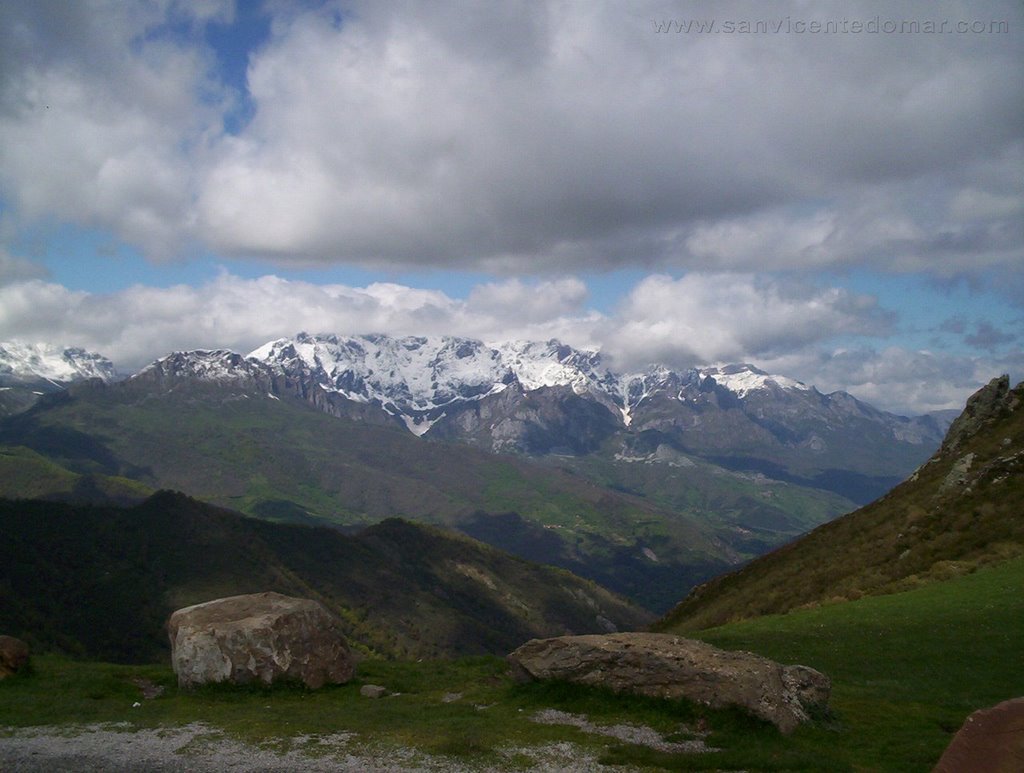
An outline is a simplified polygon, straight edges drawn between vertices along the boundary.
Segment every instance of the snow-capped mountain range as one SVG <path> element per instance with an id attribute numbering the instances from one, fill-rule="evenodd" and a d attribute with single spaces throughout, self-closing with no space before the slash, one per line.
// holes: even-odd
<path id="1" fill-rule="evenodd" d="M 116 371 L 112 362 L 104 356 L 75 347 L 65 347 L 44 343 L 26 343 L 13 341 L 0 343 L 0 382 L 8 386 L 14 383 L 49 382 L 55 386 L 91 378 L 98 378 L 105 381 L 116 379 Z"/>
<path id="2" fill-rule="evenodd" d="M 746 364 L 675 371 L 657 364 L 642 372 L 618 373 L 609 368 L 599 351 L 575 349 L 556 340 L 485 343 L 478 340 L 450 336 L 320 335 L 301 334 L 271 341 L 244 355 L 226 350 L 199 350 L 172 353 L 150 364 L 134 377 L 186 377 L 219 383 L 263 381 L 273 391 L 273 384 L 297 386 L 304 396 L 313 388 L 353 403 L 374 406 L 403 423 L 416 435 L 426 434 L 440 419 L 509 390 L 522 394 L 548 390 L 565 390 L 603 405 L 629 428 L 639 409 L 657 395 L 695 404 L 708 394 L 745 401 L 755 395 L 832 398 L 793 378 L 770 374 Z M 0 343 L 0 379 L 5 383 L 49 382 L 57 387 L 85 379 L 117 380 L 117 373 L 111 360 L 80 348 L 12 342 Z M 842 392 L 833 394 L 841 402 L 868 407 Z"/>
<path id="3" fill-rule="evenodd" d="M 826 394 L 796 380 L 742 365 L 677 370 L 655 365 L 641 372 L 618 373 L 595 351 L 576 349 L 554 340 L 487 343 L 466 338 L 369 335 L 300 335 L 271 341 L 245 355 L 226 350 L 179 351 L 155 361 L 124 382 L 128 390 L 206 389 L 194 398 L 216 400 L 224 387 L 236 395 L 302 400 L 326 414 L 372 424 L 398 426 L 424 438 L 469 444 L 490 451 L 542 456 L 563 455 L 655 464 L 668 458 L 679 464 L 698 458 L 733 469 L 764 472 L 772 477 L 828 488 L 859 501 L 884 490 L 923 462 L 941 441 L 946 425 L 932 416 L 908 418 L 880 411 L 842 391 Z M 75 380 L 83 377 L 112 381 L 114 368 L 105 358 L 78 350 L 4 345 L 6 372 Z M 0 414 L 24 410 L 26 403 L 6 405 L 0 396 Z"/>
<path id="4" fill-rule="evenodd" d="M 686 438 L 676 446 L 733 453 L 762 444 L 798 447 L 809 453 L 842 452 L 840 446 L 858 431 L 912 445 L 939 444 L 944 427 L 929 417 L 910 419 L 879 411 L 841 391 L 827 395 L 799 381 L 742 365 L 676 371 L 659 365 L 637 373 L 616 373 L 605 362 L 599 352 L 575 349 L 554 340 L 546 342 L 515 341 L 490 344 L 466 338 L 314 335 L 303 334 L 266 343 L 245 356 L 223 350 L 174 353 L 145 368 L 135 378 L 187 377 L 222 383 L 245 381 L 269 394 L 297 394 L 329 413 L 378 422 L 396 421 L 415 434 L 470 443 L 493 450 L 543 454 L 555 452 L 590 453 L 614 433 L 623 431 L 639 436 L 648 431 Z"/>
<path id="5" fill-rule="evenodd" d="M 356 402 L 376 402 L 391 415 L 409 418 L 410 430 L 421 435 L 448 410 L 515 388 L 527 393 L 546 388 L 570 388 L 573 393 L 615 406 L 627 427 L 637 406 L 650 395 L 653 385 L 665 386 L 674 377 L 683 383 L 698 384 L 710 379 L 741 397 L 756 389 L 810 389 L 796 380 L 767 374 L 748 365 L 686 371 L 680 375 L 658 365 L 643 373 L 617 374 L 604 365 L 600 352 L 574 349 L 555 340 L 546 342 L 512 341 L 487 345 L 480 341 L 456 337 L 314 336 L 303 333 L 292 339 L 278 339 L 252 351 L 247 358 L 266 364 L 277 375 L 293 375 L 304 370 L 324 390 L 337 393 Z"/>

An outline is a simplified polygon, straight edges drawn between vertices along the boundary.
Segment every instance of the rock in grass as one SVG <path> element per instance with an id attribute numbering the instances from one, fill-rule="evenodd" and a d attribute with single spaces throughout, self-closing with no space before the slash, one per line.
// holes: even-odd
<path id="1" fill-rule="evenodd" d="M 934 769 L 934 773 L 958 773 L 962 771 L 991 771 L 995 773 L 1017 773 L 1024 769 L 1024 697 L 1005 701 L 991 708 L 977 711 L 970 715 L 948 746 Z"/>
<path id="2" fill-rule="evenodd" d="M 641 633 L 621 633 L 606 635 L 567 636 L 529 641 L 509 656 L 515 675 L 520 679 L 559 680 L 659 698 L 674 699 L 683 698 L 715 708 L 735 706 L 773 723 L 784 733 L 792 732 L 799 724 L 809 719 L 808 710 L 827 707 L 830 690 L 830 679 L 814 669 L 800 665 L 787 666 L 751 653 L 726 651 L 702 642 L 667 634 Z"/>
<path id="3" fill-rule="evenodd" d="M 172 664 L 180 686 L 187 687 L 219 682 L 246 683 L 258 681 L 267 684 L 280 680 L 299 681 L 314 689 L 328 683 L 346 683 L 354 675 L 354 664 L 338 618 L 317 601 L 290 597 L 270 592 L 218 599 L 178 610 L 168 620 Z"/>
<path id="4" fill-rule="evenodd" d="M 382 697 L 387 694 L 387 689 L 380 685 L 367 684 L 362 686 L 360 689 L 360 693 L 363 697 L 374 698 L 374 699 Z"/>
<path id="5" fill-rule="evenodd" d="M 29 661 L 29 647 L 25 642 L 12 636 L 0 635 L 0 679 L 11 676 L 25 668 Z"/>

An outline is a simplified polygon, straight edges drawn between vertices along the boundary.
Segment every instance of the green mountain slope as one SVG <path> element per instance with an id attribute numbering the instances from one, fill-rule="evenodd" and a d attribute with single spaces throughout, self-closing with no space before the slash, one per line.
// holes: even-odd
<path id="1" fill-rule="evenodd" d="M 829 728 L 818 728 L 795 734 L 790 751 L 818 752 L 822 770 L 930 771 L 969 713 L 1024 694 L 1024 672 L 1018 666 L 1024 640 L 1024 558 L 1016 558 L 958 577 L 904 592 L 758 618 L 691 634 L 725 648 L 748 650 L 786 662 L 800 662 L 827 673 L 834 684 L 829 708 L 835 713 Z M 766 757 L 764 769 L 775 770 Z M 748 769 L 763 769 L 747 761 Z"/>
<path id="2" fill-rule="evenodd" d="M 798 485 L 753 472 L 732 471 L 698 458 L 689 456 L 665 445 L 661 445 L 648 454 L 623 459 L 622 453 L 558 459 L 558 463 L 612 489 L 640 496 L 658 506 L 669 509 L 711 526 L 718 537 L 745 559 L 759 556 L 856 507 L 854 502 L 830 491 Z"/>
<path id="3" fill-rule="evenodd" d="M 54 489 L 47 493 L 39 481 L 26 490 L 15 476 L 0 480 L 0 494 L 11 497 L 67 494 L 71 476 L 88 475 L 108 488 L 112 477 L 151 489 L 177 489 L 197 498 L 269 520 L 360 527 L 392 516 L 453 527 L 526 558 L 562 566 L 632 597 L 649 608 L 663 610 L 696 583 L 724 570 L 740 556 L 706 524 L 636 497 L 602 487 L 566 469 L 546 467 L 453 444 L 424 442 L 407 432 L 328 416 L 298 398 L 276 397 L 216 384 L 181 381 L 160 387 L 131 381 L 113 385 L 82 384 L 0 423 L 0 444 L 11 454 L 32 455 L 37 473 L 40 457 L 56 465 Z M 645 548 L 664 558 L 651 560 Z M 500 516 L 502 529 L 489 521 Z"/>
<path id="4" fill-rule="evenodd" d="M 657 625 L 661 630 L 695 630 L 738 619 L 783 612 L 799 607 L 898 591 L 972 571 L 979 565 L 1002 561 L 1024 552 L 1024 383 L 1011 390 L 1006 376 L 994 380 L 970 399 L 963 415 L 953 423 L 940 450 L 908 480 L 869 506 L 816 529 L 803 538 L 757 560 L 742 569 L 699 586 Z"/>
<path id="5" fill-rule="evenodd" d="M 0 500 L 0 630 L 40 646 L 103 660 L 149 662 L 164 656 L 168 646 L 163 624 L 173 609 L 223 596 L 269 590 L 321 600 L 343 617 L 351 640 L 366 650 L 392 656 L 422 657 L 457 654 L 504 653 L 533 637 L 643 625 L 649 615 L 597 586 L 563 571 L 523 561 L 461 536 L 398 520 L 389 520 L 349 537 L 333 529 L 270 523 L 206 505 L 179 494 L 161 492 L 132 508 L 81 506 L 58 503 Z"/>

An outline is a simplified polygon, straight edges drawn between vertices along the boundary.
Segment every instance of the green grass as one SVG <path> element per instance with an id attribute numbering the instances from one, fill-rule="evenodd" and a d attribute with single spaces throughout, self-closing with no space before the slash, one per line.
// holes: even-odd
<path id="1" fill-rule="evenodd" d="M 0 683 L 0 727 L 95 722 L 129 722 L 131 727 L 173 726 L 198 721 L 242 740 L 288 750 L 297 736 L 352 732 L 357 744 L 399 744 L 477 764 L 503 764 L 500 749 L 567 740 L 596 750 L 602 762 L 675 770 L 923 771 L 931 768 L 969 712 L 1024 693 L 1024 676 L 1019 667 L 1024 632 L 1024 558 L 916 590 L 748 621 L 701 632 L 698 637 L 727 648 L 751 650 L 783 662 L 810 664 L 833 679 L 832 711 L 786 737 L 767 724 L 737 711 L 713 711 L 682 701 L 660 701 L 558 683 L 517 685 L 511 681 L 503 660 L 490 657 L 428 662 L 363 661 L 355 683 L 311 692 L 298 687 L 210 687 L 190 692 L 177 690 L 168 667 L 77 663 L 49 656 L 36 657 L 34 673 Z M 647 724 L 670 740 L 685 739 L 699 720 L 709 724 L 708 744 L 722 751 L 705 755 L 663 753 L 562 726 L 538 725 L 529 718 L 544 707 L 584 715 L 597 725 Z M 139 676 L 166 686 L 165 695 L 132 709 L 140 694 L 130 680 Z M 381 684 L 396 695 L 374 700 L 359 696 L 360 684 Z"/>
<path id="2" fill-rule="evenodd" d="M 355 734 L 354 744 L 364 747 L 410 746 L 428 754 L 453 757 L 473 765 L 509 764 L 501 750 L 568 741 L 592 750 L 608 763 L 641 764 L 656 768 L 715 769 L 719 768 L 837 770 L 838 758 L 794 746 L 769 725 L 734 711 L 712 711 L 690 704 L 616 695 L 600 690 L 563 684 L 514 684 L 502 659 L 488 657 L 426 662 L 363 661 L 355 682 L 314 691 L 291 685 L 234 687 L 217 685 L 191 691 L 179 690 L 167 666 L 125 666 L 71 661 L 53 656 L 37 656 L 32 673 L 0 682 L 0 739 L 6 728 L 58 725 L 73 733 L 75 725 L 123 722 L 122 729 L 165 728 L 199 722 L 238 740 L 283 751 L 298 746 L 303 736 L 325 737 L 342 731 Z M 639 724 L 654 728 L 671 741 L 691 738 L 688 726 L 702 718 L 713 728 L 712 742 L 725 750 L 709 755 L 667 755 L 567 726 L 538 724 L 529 719 L 545 707 L 584 715 L 596 725 Z M 133 681 L 142 678 L 166 688 L 162 696 L 146 701 Z M 361 684 L 381 684 L 393 694 L 375 700 L 360 696 Z"/>
<path id="3" fill-rule="evenodd" d="M 340 731 L 354 732 L 357 744 L 401 744 L 483 765 L 505 765 L 500 749 L 566 740 L 595 749 L 603 761 L 661 769 L 913 771 L 929 770 L 969 712 L 1024 693 L 1024 673 L 1019 669 L 1024 633 L 1024 559 L 1018 558 L 906 592 L 820 606 L 701 631 L 694 635 L 726 648 L 750 650 L 786 663 L 803 663 L 824 671 L 834 681 L 830 714 L 784 738 L 770 726 L 735 711 L 710 711 L 690 704 L 621 696 L 565 684 L 513 684 L 500 658 L 412 662 L 365 660 L 355 683 L 314 692 L 286 685 L 272 689 L 212 687 L 192 692 L 179 691 L 167 666 L 117 666 L 37 656 L 33 673 L 0 682 L 0 727 L 128 721 L 130 727 L 165 727 L 198 722 L 242 740 L 288 750 L 302 735 L 323 736 Z M 585 715 L 596 724 L 644 724 L 671 738 L 685 738 L 689 726 L 702 719 L 710 725 L 709 744 L 723 751 L 706 755 L 668 754 L 586 734 L 572 727 L 537 725 L 528 718 L 544 707 Z M 164 695 L 133 709 L 141 694 L 131 680 L 142 677 L 167 687 Z M 400 695 L 375 700 L 360 697 L 359 685 L 377 683 Z M 444 701 L 448 693 L 460 693 L 458 700 Z"/>
<path id="4" fill-rule="evenodd" d="M 1024 674 L 1019 667 L 1024 638 L 1024 559 L 1016 559 L 972 574 L 903 593 L 870 598 L 738 623 L 693 634 L 728 649 L 748 649 L 785 662 L 800 662 L 826 672 L 833 680 L 832 706 L 838 727 L 833 740 L 849 762 L 862 770 L 929 770 L 970 711 L 1024 694 Z"/>

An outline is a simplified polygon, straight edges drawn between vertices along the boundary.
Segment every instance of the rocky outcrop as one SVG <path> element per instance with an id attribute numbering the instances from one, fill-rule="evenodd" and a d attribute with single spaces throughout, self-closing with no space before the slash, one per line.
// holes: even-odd
<path id="1" fill-rule="evenodd" d="M 950 426 L 942 445 L 942 451 L 947 453 L 955 451 L 960 445 L 1003 414 L 1016 408 L 1019 401 L 1014 391 L 1011 391 L 1008 374 L 993 379 L 969 398 L 963 412 Z"/>
<path id="2" fill-rule="evenodd" d="M 969 716 L 941 757 L 933 773 L 959 773 L 963 771 L 989 771 L 993 773 L 1018 773 L 1024 769 L 1024 698 L 1017 698 L 1000 703 L 992 708 L 976 711 Z"/>
<path id="3" fill-rule="evenodd" d="M 17 638 L 5 635 L 0 635 L 0 680 L 15 674 L 25 668 L 29 661 L 29 647 L 25 642 Z"/>
<path id="4" fill-rule="evenodd" d="M 725 651 L 705 643 L 668 634 L 624 633 L 607 635 L 568 636 L 530 641 L 508 656 L 515 675 L 522 680 L 559 680 L 665 699 L 687 699 L 713 708 L 740 707 L 774 724 L 785 734 L 809 719 L 808 710 L 826 708 L 830 692 L 830 679 L 814 669 L 798 665 L 787 666 L 750 653 Z"/>
<path id="5" fill-rule="evenodd" d="M 281 680 L 297 680 L 314 689 L 328 683 L 345 683 L 353 677 L 354 665 L 339 619 L 318 602 L 267 592 L 220 599 L 178 610 L 168 620 L 172 664 L 180 686 L 188 687 L 217 682 L 245 683 L 259 681 L 267 684 Z"/>

